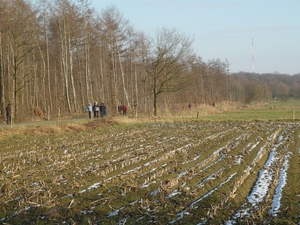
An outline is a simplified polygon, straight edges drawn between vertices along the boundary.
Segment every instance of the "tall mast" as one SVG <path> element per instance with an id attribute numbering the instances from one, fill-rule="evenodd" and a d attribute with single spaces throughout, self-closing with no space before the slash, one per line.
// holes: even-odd
<path id="1" fill-rule="evenodd" d="M 252 72 L 254 75 L 254 40 L 252 37 Z"/>

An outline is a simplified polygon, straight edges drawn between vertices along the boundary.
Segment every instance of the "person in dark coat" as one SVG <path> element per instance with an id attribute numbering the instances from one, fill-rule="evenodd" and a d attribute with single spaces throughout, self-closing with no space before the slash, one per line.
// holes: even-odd
<path id="1" fill-rule="evenodd" d="M 122 110 L 123 107 L 120 105 L 118 105 L 118 111 L 121 116 Z"/>
<path id="2" fill-rule="evenodd" d="M 96 102 L 94 102 L 93 109 L 94 114 L 94 118 L 98 118 L 99 116 L 99 104 Z"/>
<path id="3" fill-rule="evenodd" d="M 6 115 L 7 121 L 7 125 L 10 125 L 11 123 L 12 113 L 11 104 L 9 103 L 6 108 Z"/>
<path id="4" fill-rule="evenodd" d="M 100 106 L 100 116 L 102 117 L 107 116 L 107 114 L 106 107 L 104 103 L 101 103 Z"/>

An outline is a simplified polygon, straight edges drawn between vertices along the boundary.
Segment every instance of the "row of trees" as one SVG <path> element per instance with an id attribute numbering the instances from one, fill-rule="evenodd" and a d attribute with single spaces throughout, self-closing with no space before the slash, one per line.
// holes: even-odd
<path id="1" fill-rule="evenodd" d="M 233 74 L 234 77 L 238 77 L 244 80 L 250 87 L 256 84 L 260 84 L 261 88 L 256 91 L 254 88 L 253 92 L 258 92 L 264 90 L 268 93 L 264 96 L 272 99 L 277 98 L 283 99 L 294 98 L 300 98 L 300 73 L 292 76 L 284 74 L 272 73 L 274 74 L 257 74 L 241 72 Z M 258 95 L 254 98 L 249 97 L 248 102 L 253 101 L 257 101 L 263 99 L 261 95 L 257 94 Z"/>
<path id="2" fill-rule="evenodd" d="M 135 30 L 129 22 L 118 10 L 115 6 L 109 6 L 98 13 L 91 8 L 88 0 L 78 0 L 74 3 L 70 0 L 39 0 L 35 6 L 30 1 L 22 0 L 0 0 L 0 114 L 5 117 L 5 106 L 10 102 L 13 106 L 15 119 L 32 115 L 35 108 L 39 107 L 45 113 L 50 115 L 59 112 L 67 114 L 78 114 L 84 112 L 88 103 L 93 101 L 104 102 L 108 105 L 111 115 L 117 113 L 117 106 L 124 103 L 135 115 L 139 112 L 157 115 L 158 111 L 171 109 L 185 105 L 189 102 L 199 104 L 211 104 L 215 102 L 232 101 L 248 102 L 261 99 L 267 99 L 274 95 L 267 81 L 263 82 L 252 80 L 244 74 L 229 75 L 229 65 L 218 59 L 213 59 L 205 62 L 193 52 L 191 38 L 175 29 L 163 28 L 158 28 L 154 33 L 149 35 Z M 295 87 L 295 97 L 299 90 Z"/>

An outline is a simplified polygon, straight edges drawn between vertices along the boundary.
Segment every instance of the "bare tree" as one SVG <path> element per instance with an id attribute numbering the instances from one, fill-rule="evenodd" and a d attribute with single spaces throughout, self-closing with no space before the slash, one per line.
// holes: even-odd
<path id="1" fill-rule="evenodd" d="M 42 102 L 42 107 L 47 114 L 49 115 L 53 108 L 52 95 L 53 90 L 51 88 L 50 60 L 49 33 L 49 29 L 48 27 L 50 18 L 49 16 L 51 7 L 50 0 L 38 0 L 37 2 L 38 16 L 40 28 L 40 33 L 39 33 L 35 35 L 37 44 L 40 52 L 41 62 L 43 66 L 41 74 L 42 74 L 42 79 L 43 99 L 39 100 Z"/>
<path id="2" fill-rule="evenodd" d="M 87 102 L 93 95 L 92 80 L 90 56 L 91 45 L 90 42 L 90 33 L 88 30 L 89 25 L 90 21 L 90 17 L 89 4 L 88 0 L 79 0 L 80 4 L 80 8 L 82 25 L 81 29 L 82 29 L 80 33 L 82 34 L 84 53 L 84 68 L 85 80 L 86 94 Z M 83 103 L 85 104 L 85 102 L 83 99 Z M 98 84 L 98 82 L 95 83 Z"/>
<path id="3" fill-rule="evenodd" d="M 187 62 L 192 54 L 192 43 L 191 39 L 180 33 L 175 29 L 169 29 L 163 28 L 161 29 L 157 29 L 153 38 L 150 38 L 150 48 L 147 57 L 143 62 L 144 68 L 146 72 L 150 79 L 150 88 L 152 93 L 153 99 L 153 104 L 154 116 L 158 115 L 157 114 L 157 108 L 158 98 L 160 94 L 170 92 L 175 92 L 185 87 L 183 82 L 184 78 L 183 75 L 187 72 L 188 68 Z"/>
<path id="4" fill-rule="evenodd" d="M 79 23 L 78 8 L 68 0 L 56 0 L 52 10 L 51 26 L 51 30 L 52 40 L 58 48 L 52 50 L 59 58 L 54 60 L 56 60 L 56 67 L 60 68 L 61 79 L 58 80 L 63 84 L 60 91 L 55 94 L 61 95 L 63 93 L 64 99 L 61 103 L 66 107 L 68 112 L 78 112 L 78 103 L 76 91 L 75 86 L 75 75 L 73 69 L 73 56 L 79 54 L 74 54 L 73 50 L 75 50 L 76 42 L 81 36 L 78 34 L 77 29 Z M 56 97 L 60 99 L 59 95 Z M 87 68 L 86 64 L 84 68 Z"/>
<path id="5" fill-rule="evenodd" d="M 135 68 L 134 67 L 135 71 L 134 70 L 135 76 L 135 88 L 136 90 L 134 94 L 135 94 L 137 98 L 139 95 L 140 101 L 136 100 L 136 105 L 139 101 L 142 107 L 139 108 L 143 109 L 144 113 L 148 112 L 149 106 L 148 102 L 149 104 L 148 98 L 149 100 L 150 90 L 147 86 L 150 80 L 147 76 L 146 70 L 144 68 L 147 61 L 147 55 L 149 51 L 150 53 L 150 45 L 145 34 L 140 32 L 136 35 L 135 40 L 133 46 L 134 46 L 133 53 Z"/>
<path id="6" fill-rule="evenodd" d="M 14 116 L 17 117 L 18 113 L 17 109 L 19 109 L 18 104 L 20 106 L 25 105 L 18 101 L 19 94 L 21 96 L 23 90 L 29 83 L 31 79 L 31 74 L 30 72 L 33 68 L 31 63 L 29 59 L 36 45 L 34 38 L 34 30 L 36 26 L 35 14 L 32 10 L 30 5 L 22 0 L 14 0 L 9 2 L 8 8 L 3 12 L 7 13 L 6 22 L 7 27 L 6 34 L 6 45 L 8 49 L 6 53 L 7 57 L 7 73 L 8 77 L 12 77 L 12 84 L 11 88 L 12 92 L 10 93 L 14 108 Z M 25 99 L 20 96 L 21 100 Z"/>
<path id="7" fill-rule="evenodd" d="M 123 69 L 121 55 L 128 49 L 130 49 L 130 33 L 132 28 L 129 24 L 129 21 L 125 19 L 115 6 L 110 6 L 103 10 L 101 16 L 101 21 L 102 29 L 101 31 L 103 39 L 102 39 L 109 56 L 107 62 L 109 65 L 110 82 L 111 86 L 113 113 L 117 113 L 117 107 L 119 103 L 121 94 L 120 90 L 123 90 L 124 95 L 128 105 L 130 105 L 128 98 L 127 90 L 125 84 L 125 75 Z"/>

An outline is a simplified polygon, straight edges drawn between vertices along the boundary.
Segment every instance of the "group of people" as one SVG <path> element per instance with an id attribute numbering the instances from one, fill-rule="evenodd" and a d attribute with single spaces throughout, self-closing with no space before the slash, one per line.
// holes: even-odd
<path id="1" fill-rule="evenodd" d="M 99 113 L 101 118 L 102 117 L 107 116 L 107 111 L 106 107 L 104 103 L 101 103 L 100 105 L 96 102 L 94 102 L 93 106 L 90 102 L 87 108 L 88 113 L 89 115 L 89 119 L 92 119 L 92 112 L 94 116 L 94 118 L 99 118 Z"/>
<path id="2" fill-rule="evenodd" d="M 92 119 L 92 112 L 94 116 L 94 118 L 98 118 L 100 113 L 100 117 L 108 116 L 107 115 L 107 111 L 106 107 L 104 103 L 101 103 L 100 105 L 96 102 L 94 102 L 94 104 L 89 103 L 87 107 L 88 115 L 89 115 L 89 119 Z M 12 113 L 11 104 L 9 103 L 6 108 L 6 115 L 7 121 L 6 121 L 8 125 L 11 124 L 12 118 Z M 126 116 L 127 112 L 127 108 L 126 105 L 119 105 L 118 108 L 119 114 L 125 116 Z M 191 109 L 193 104 L 189 103 L 188 106 L 189 109 Z"/>
<path id="3" fill-rule="evenodd" d="M 93 118 L 98 118 L 100 113 L 100 117 L 108 116 L 107 115 L 107 111 L 106 107 L 104 103 L 101 103 L 100 105 L 96 102 L 94 102 L 94 104 L 89 103 L 87 107 L 87 111 L 89 116 L 89 119 L 92 119 L 92 115 L 95 117 Z M 119 114 L 125 116 L 127 113 L 127 109 L 126 105 L 119 105 L 118 108 Z"/>
<path id="4" fill-rule="evenodd" d="M 119 114 L 122 115 L 122 113 L 124 117 L 125 116 L 127 112 L 127 108 L 126 105 L 121 106 L 123 105 L 119 105 L 118 108 Z"/>

